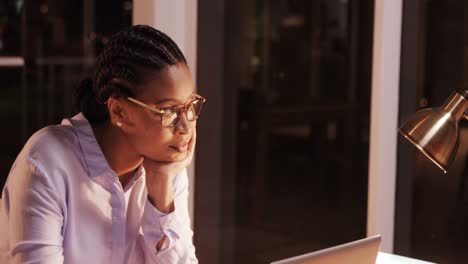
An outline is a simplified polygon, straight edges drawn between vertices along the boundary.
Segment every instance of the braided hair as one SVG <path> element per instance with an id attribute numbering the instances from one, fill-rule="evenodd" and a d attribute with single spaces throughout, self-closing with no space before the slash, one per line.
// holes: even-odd
<path id="1" fill-rule="evenodd" d="M 136 25 L 125 29 L 113 35 L 103 49 L 97 59 L 94 76 L 94 78 L 86 78 L 82 80 L 77 90 L 76 99 L 76 106 L 81 111 L 91 124 L 96 124 L 101 123 L 109 119 L 109 114 L 105 103 L 109 97 L 116 94 L 123 96 L 134 96 L 137 92 L 137 86 L 144 82 L 146 75 L 151 72 L 163 70 L 167 66 L 176 64 L 180 62 L 186 63 L 186 59 L 176 44 L 172 39 L 162 32 L 149 26 L 143 25 Z"/>

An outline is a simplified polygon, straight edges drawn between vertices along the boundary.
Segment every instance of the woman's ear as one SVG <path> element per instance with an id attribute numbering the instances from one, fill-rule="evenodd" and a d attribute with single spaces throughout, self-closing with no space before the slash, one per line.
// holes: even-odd
<path id="1" fill-rule="evenodd" d="M 132 118 L 130 118 L 131 113 L 129 111 L 128 105 L 125 98 L 124 97 L 116 96 L 110 96 L 107 102 L 107 105 L 109 113 L 110 122 L 114 125 L 119 127 L 123 129 L 127 129 L 133 127 L 133 122 L 131 122 Z"/>

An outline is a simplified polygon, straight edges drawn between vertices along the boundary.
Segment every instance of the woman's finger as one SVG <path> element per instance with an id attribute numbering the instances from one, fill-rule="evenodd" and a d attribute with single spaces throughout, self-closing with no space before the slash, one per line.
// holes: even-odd
<path id="1" fill-rule="evenodd" d="M 187 155 L 184 161 L 185 166 L 189 166 L 192 161 L 193 155 L 194 155 L 194 151 L 196 143 L 196 130 L 195 130 L 189 143 L 188 144 Z"/>
<path id="2" fill-rule="evenodd" d="M 189 152 L 193 152 L 195 147 L 196 141 L 196 130 L 194 130 L 191 140 L 189 141 L 188 150 Z"/>

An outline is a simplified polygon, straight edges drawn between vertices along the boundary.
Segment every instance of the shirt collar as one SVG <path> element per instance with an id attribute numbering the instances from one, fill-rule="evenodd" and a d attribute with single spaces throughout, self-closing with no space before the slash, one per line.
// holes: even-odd
<path id="1" fill-rule="evenodd" d="M 68 125 L 73 127 L 76 132 L 84 159 L 87 167 L 88 175 L 91 177 L 96 177 L 102 175 L 106 173 L 111 173 L 116 176 L 115 172 L 113 170 L 108 163 L 97 141 L 90 123 L 82 113 L 79 113 L 72 118 L 62 119 L 62 125 Z M 132 179 L 136 180 L 142 176 L 145 172 L 142 165 L 140 165 L 134 175 Z"/>

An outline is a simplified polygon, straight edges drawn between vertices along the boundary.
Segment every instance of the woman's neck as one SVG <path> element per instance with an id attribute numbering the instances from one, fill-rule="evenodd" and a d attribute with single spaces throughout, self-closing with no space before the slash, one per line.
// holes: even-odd
<path id="1" fill-rule="evenodd" d="M 134 172 L 143 161 L 143 158 L 136 153 L 119 129 L 117 129 L 114 125 L 107 121 L 102 124 L 92 126 L 96 139 L 109 165 L 116 173 L 123 188 L 125 188 L 126 184 L 130 181 Z"/>

